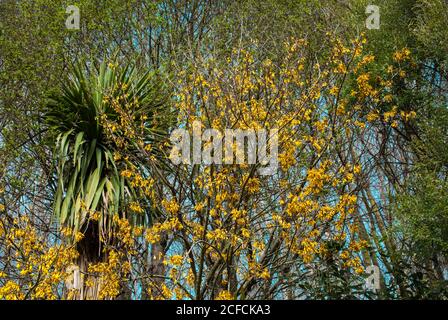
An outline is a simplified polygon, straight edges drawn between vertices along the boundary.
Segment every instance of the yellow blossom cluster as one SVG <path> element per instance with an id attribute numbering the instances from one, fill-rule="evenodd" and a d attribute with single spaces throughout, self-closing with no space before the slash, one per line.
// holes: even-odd
<path id="1" fill-rule="evenodd" d="M 61 298 L 60 288 L 67 276 L 66 269 L 78 256 L 78 252 L 72 247 L 61 244 L 53 243 L 49 243 L 47 238 L 41 234 L 33 225 L 33 222 L 26 216 L 13 219 L 12 223 L 2 217 L 0 220 L 0 235 L 4 240 L 4 248 L 1 250 L 7 250 L 8 254 L 7 259 L 4 266 L 10 266 L 7 272 L 1 272 L 0 281 L 0 299 L 22 299 L 26 298 L 37 299 L 54 299 Z"/>
<path id="2" fill-rule="evenodd" d="M 86 287 L 92 287 L 99 286 L 98 299 L 111 299 L 117 297 L 120 293 L 120 283 L 124 276 L 126 276 L 130 271 L 130 263 L 122 263 L 121 259 L 123 254 L 113 250 L 107 251 L 107 261 L 94 264 L 90 264 L 88 267 L 88 271 L 94 274 L 86 280 Z"/>

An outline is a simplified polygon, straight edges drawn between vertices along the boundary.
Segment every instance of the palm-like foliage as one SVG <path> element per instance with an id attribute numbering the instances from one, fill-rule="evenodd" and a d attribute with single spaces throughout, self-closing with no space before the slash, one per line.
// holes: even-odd
<path id="1" fill-rule="evenodd" d="M 115 158 L 116 153 L 125 151 L 140 167 L 149 164 L 139 160 L 137 141 L 134 129 L 138 131 L 140 137 L 144 136 L 147 143 L 155 143 L 162 142 L 168 129 L 170 116 L 164 87 L 153 72 L 141 74 L 132 66 L 119 67 L 112 64 L 103 62 L 97 67 L 88 68 L 85 63 L 73 67 L 73 71 L 62 84 L 62 90 L 51 97 L 47 106 L 46 120 L 55 138 L 58 180 L 54 203 L 54 212 L 61 225 L 69 227 L 75 231 L 88 229 L 88 214 L 99 211 L 98 230 L 94 232 L 98 236 L 111 230 L 114 215 L 118 214 L 123 215 L 137 223 L 146 223 L 150 221 L 150 214 L 133 213 L 126 207 L 130 201 L 142 201 L 128 180 L 120 174 L 120 165 Z M 163 154 L 154 154 L 155 162 L 163 163 Z M 110 123 L 122 124 L 122 129 L 111 128 Z"/>

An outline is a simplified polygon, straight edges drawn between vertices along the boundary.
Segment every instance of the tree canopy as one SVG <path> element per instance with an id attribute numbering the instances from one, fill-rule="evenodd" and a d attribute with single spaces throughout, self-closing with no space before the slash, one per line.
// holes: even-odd
<path id="1" fill-rule="evenodd" d="M 0 299 L 446 299 L 448 267 L 447 155 L 448 133 L 448 3 L 443 0 L 310 1 L 284 0 L 123 0 L 91 1 L 8 0 L 0 2 Z M 272 174 L 261 174 L 263 146 L 279 163 Z M 173 163 L 173 148 L 181 137 L 192 159 Z M 378 28 L 367 28 L 366 19 L 375 15 L 367 9 L 370 4 L 378 7 Z M 268 135 L 251 162 L 251 141 L 261 142 L 265 131 Z M 246 134 L 239 142 L 224 143 L 229 135 Z M 241 150 L 249 154 L 240 162 L 232 160 Z M 71 19 L 79 19 L 79 28 L 66 28 Z M 79 17 L 66 9 L 71 5 L 79 8 Z"/>

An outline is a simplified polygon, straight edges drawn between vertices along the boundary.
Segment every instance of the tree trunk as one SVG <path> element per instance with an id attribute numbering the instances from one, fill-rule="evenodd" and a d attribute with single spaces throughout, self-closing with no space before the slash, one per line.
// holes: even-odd
<path id="1" fill-rule="evenodd" d="M 69 267 L 68 272 L 72 274 L 66 281 L 66 287 L 70 290 L 75 290 L 71 298 L 75 300 L 98 300 L 101 283 L 99 278 L 92 275 L 89 275 L 88 268 L 90 264 L 94 264 L 105 261 L 105 256 L 101 249 L 99 238 L 98 225 L 95 221 L 95 223 L 90 223 L 84 235 L 84 238 L 76 244 L 77 250 L 79 254 L 76 264 Z M 90 282 L 91 286 L 87 286 Z"/>
<path id="2" fill-rule="evenodd" d="M 167 238 L 166 236 L 163 236 L 160 242 L 156 243 L 151 246 L 150 259 L 150 264 L 149 273 L 152 277 L 154 286 L 157 290 L 153 290 L 152 296 L 157 299 L 158 298 L 168 299 L 172 297 L 163 297 L 162 293 L 160 289 L 165 280 L 163 277 L 165 276 L 165 266 L 163 263 L 164 257 L 166 252 Z"/>

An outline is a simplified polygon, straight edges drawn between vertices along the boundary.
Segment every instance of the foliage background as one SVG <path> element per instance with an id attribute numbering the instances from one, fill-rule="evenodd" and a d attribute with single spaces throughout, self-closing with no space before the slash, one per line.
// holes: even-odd
<path id="1" fill-rule="evenodd" d="M 125 134 L 148 120 L 137 119 L 136 123 L 102 121 L 107 146 L 114 145 L 121 176 L 137 189 L 137 203 L 128 199 L 112 222 L 111 240 L 102 240 L 101 253 L 84 268 L 85 286 L 98 288 L 81 298 L 127 299 L 214 299 L 218 298 L 291 299 L 379 299 L 443 299 L 447 297 L 447 124 L 448 3 L 442 0 L 313 1 L 265 0 L 212 1 L 202 0 L 50 1 L 46 0 L 26 1 L 4 0 L 0 5 L 0 299 L 35 299 L 80 298 L 80 293 L 64 284 L 71 275 L 70 267 L 79 260 L 80 241 L 90 246 L 97 240 L 86 237 L 86 228 L 71 229 L 53 217 L 59 181 L 66 173 L 57 170 L 61 160 L 55 152 L 56 139 L 47 122 L 48 97 L 57 96 L 73 71 L 72 64 L 82 62 L 87 71 L 100 64 L 133 65 L 141 72 L 154 71 L 167 88 L 157 92 L 169 102 L 165 106 L 179 123 L 162 120 L 167 125 L 166 134 L 180 124 L 188 129 L 194 119 L 215 128 L 273 126 L 286 123 L 279 150 L 284 150 L 280 174 L 268 180 L 255 176 L 251 167 L 167 167 L 153 155 L 167 154 L 167 145 L 148 144 L 148 131 Z M 365 6 L 375 4 L 381 8 L 381 29 L 365 29 Z M 66 6 L 74 4 L 81 9 L 81 29 L 76 31 L 65 29 Z M 381 269 L 380 291 L 365 290 L 366 267 L 376 265 Z M 137 111 L 126 103 L 110 104 L 121 119 Z M 95 208 L 78 208 L 93 222 L 104 208 L 101 204 Z M 130 212 L 140 212 L 152 222 L 141 224 L 130 218 Z M 332 217 L 317 214 L 324 208 L 338 211 Z M 349 57 L 357 51 L 356 38 L 363 51 L 356 60 Z M 338 220 L 347 236 L 343 237 L 335 231 Z M 337 206 L 336 197 L 347 202 L 343 209 Z"/>

